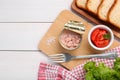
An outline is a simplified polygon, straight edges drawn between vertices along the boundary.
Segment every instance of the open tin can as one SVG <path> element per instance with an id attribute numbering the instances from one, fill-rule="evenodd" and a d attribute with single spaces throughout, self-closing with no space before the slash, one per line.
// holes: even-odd
<path id="1" fill-rule="evenodd" d="M 80 44 L 82 40 L 82 36 L 85 32 L 85 27 L 83 23 L 82 22 L 70 20 L 70 21 L 67 22 L 64 26 L 64 28 L 60 34 L 59 39 L 59 41 L 61 45 L 64 49 L 70 50 L 74 50 L 80 47 Z"/>

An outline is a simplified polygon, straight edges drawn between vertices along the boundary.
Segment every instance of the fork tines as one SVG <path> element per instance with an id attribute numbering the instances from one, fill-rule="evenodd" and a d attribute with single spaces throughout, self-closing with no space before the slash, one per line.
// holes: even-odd
<path id="1" fill-rule="evenodd" d="M 52 54 L 54 55 L 49 55 L 49 58 L 53 60 L 53 62 L 65 62 L 65 55 L 61 54 Z"/>

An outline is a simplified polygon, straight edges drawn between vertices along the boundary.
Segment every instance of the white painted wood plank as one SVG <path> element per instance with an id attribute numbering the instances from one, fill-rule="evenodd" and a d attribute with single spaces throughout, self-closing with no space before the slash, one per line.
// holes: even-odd
<path id="1" fill-rule="evenodd" d="M 66 9 L 70 10 L 71 4 L 73 0 L 0 0 L 0 22 L 53 22 L 56 17 L 62 10 Z"/>
<path id="2" fill-rule="evenodd" d="M 9 52 L 5 51 L 5 52 L 0 51 L 0 80 L 37 80 L 38 75 L 38 71 L 40 62 L 52 63 L 51 60 L 50 62 L 46 56 L 39 52 Z"/>
<path id="3" fill-rule="evenodd" d="M 52 23 L 0 23 L 0 50 L 38 50 L 38 46 L 39 42 L 47 31 L 51 24 Z"/>

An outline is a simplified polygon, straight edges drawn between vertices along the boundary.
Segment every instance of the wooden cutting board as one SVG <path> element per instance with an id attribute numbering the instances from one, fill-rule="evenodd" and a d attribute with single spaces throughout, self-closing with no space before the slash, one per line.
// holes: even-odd
<path id="1" fill-rule="evenodd" d="M 69 11 L 65 10 L 61 12 L 56 19 L 49 29 L 41 40 L 38 47 L 39 47 L 39 48 L 44 54 L 49 55 L 54 54 L 67 52 L 68 53 L 75 56 L 80 55 L 98 54 L 104 51 L 97 51 L 90 47 L 90 46 L 87 39 L 89 30 L 91 29 L 93 25 L 92 25 L 86 21 L 82 18 L 77 16 Z M 70 51 L 68 50 L 63 49 L 59 43 L 58 40 L 60 34 L 64 27 L 64 24 L 70 20 L 81 21 L 86 26 L 86 30 L 82 37 L 83 37 L 82 40 L 80 47 L 78 49 Z M 89 59 L 79 59 L 77 60 L 72 60 L 68 62 L 63 63 L 59 63 L 63 66 L 68 69 L 71 69 L 76 66 L 83 63 L 87 60 Z M 109 49 L 111 49 L 115 47 L 120 45 L 120 43 L 115 40 L 114 39 L 114 43 L 112 45 Z"/>
<path id="2" fill-rule="evenodd" d="M 71 5 L 72 10 L 73 10 L 83 16 L 88 20 L 94 23 L 95 24 L 103 24 L 109 26 L 112 30 L 115 36 L 120 39 L 120 28 L 117 28 L 117 27 L 113 25 L 108 22 L 103 21 L 101 20 L 96 16 L 91 13 L 77 7 L 76 2 L 76 0 L 73 0 L 72 4 Z"/>

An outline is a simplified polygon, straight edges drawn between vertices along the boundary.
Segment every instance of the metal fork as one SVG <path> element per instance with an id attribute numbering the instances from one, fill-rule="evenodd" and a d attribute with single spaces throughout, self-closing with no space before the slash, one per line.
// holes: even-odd
<path id="1" fill-rule="evenodd" d="M 65 62 L 69 61 L 73 59 L 77 59 L 90 58 L 114 58 L 118 57 L 117 53 L 115 52 L 108 52 L 110 53 L 105 53 L 92 55 L 76 56 L 73 56 L 67 53 L 63 53 L 51 55 L 48 56 L 54 61 L 52 62 L 62 63 L 60 62 Z"/>

